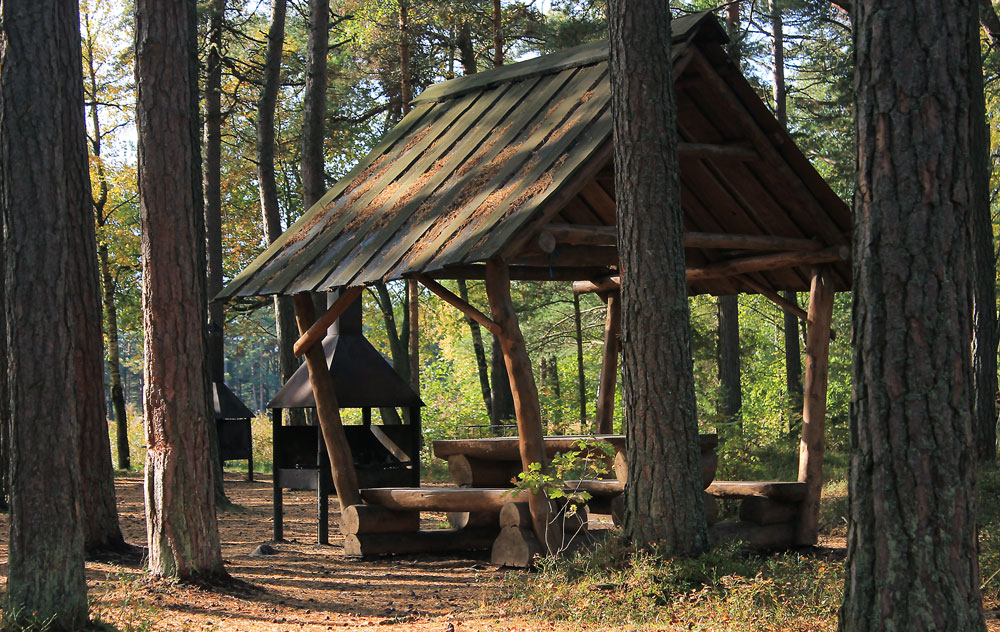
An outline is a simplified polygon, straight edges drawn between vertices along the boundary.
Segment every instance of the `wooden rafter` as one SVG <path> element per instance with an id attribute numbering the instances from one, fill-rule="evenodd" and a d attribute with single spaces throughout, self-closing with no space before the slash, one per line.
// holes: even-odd
<path id="1" fill-rule="evenodd" d="M 498 335 L 501 330 L 500 325 L 488 317 L 480 311 L 432 279 L 424 275 L 414 275 L 414 279 L 418 281 L 428 289 L 446 302 L 459 310 L 468 317 L 480 324 L 494 335 Z"/>
<path id="2" fill-rule="evenodd" d="M 305 353 L 317 342 L 324 338 L 327 330 L 346 310 L 362 292 L 362 287 L 344 288 L 339 297 L 329 309 L 319 318 L 308 329 L 295 343 L 293 349 L 296 357 L 300 357 Z"/>

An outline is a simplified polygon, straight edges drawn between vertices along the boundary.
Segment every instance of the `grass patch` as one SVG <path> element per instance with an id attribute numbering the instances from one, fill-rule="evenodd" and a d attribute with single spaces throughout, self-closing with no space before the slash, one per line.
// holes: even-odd
<path id="1" fill-rule="evenodd" d="M 536 573 L 509 573 L 496 607 L 553 619 L 616 625 L 636 625 L 670 629 L 743 631 L 834 630 L 842 589 L 841 563 L 795 553 L 762 556 L 741 549 L 735 544 L 722 545 L 697 558 L 685 560 L 666 559 L 653 552 L 642 551 L 629 545 L 619 530 L 591 553 L 542 560 Z"/>

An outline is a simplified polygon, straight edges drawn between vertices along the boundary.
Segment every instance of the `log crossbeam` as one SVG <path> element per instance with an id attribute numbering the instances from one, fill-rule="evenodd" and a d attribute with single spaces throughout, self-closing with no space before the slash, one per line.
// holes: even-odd
<path id="1" fill-rule="evenodd" d="M 766 235 L 711 233 L 691 231 L 684 233 L 683 240 L 685 248 L 775 251 L 817 251 L 824 249 L 824 243 L 815 239 Z M 614 247 L 617 243 L 617 226 L 566 224 L 553 223 L 546 226 L 539 234 L 537 240 L 537 249 L 544 253 L 550 254 L 556 252 L 557 247 L 561 253 L 567 246 L 601 246 Z"/>
<path id="2" fill-rule="evenodd" d="M 309 328 L 294 344 L 293 350 L 296 357 L 301 357 L 317 342 L 324 338 L 328 329 L 347 309 L 360 295 L 362 291 L 362 287 L 353 287 L 342 290 L 340 295 L 331 307 L 320 317 Z"/>
<path id="3" fill-rule="evenodd" d="M 415 279 L 447 303 L 451 305 L 495 335 L 499 335 L 501 331 L 501 326 L 464 300 L 450 291 L 439 283 L 432 279 L 423 275 L 413 275 Z"/>

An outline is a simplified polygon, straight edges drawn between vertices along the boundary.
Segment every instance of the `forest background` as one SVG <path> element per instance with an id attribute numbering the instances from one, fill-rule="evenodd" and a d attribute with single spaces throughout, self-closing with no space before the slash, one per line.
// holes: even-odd
<path id="1" fill-rule="evenodd" d="M 407 23 L 400 25 L 400 0 L 333 0 L 324 148 L 328 186 L 348 171 L 402 115 L 401 87 L 408 82 L 414 95 L 435 82 L 494 67 L 496 34 L 503 38 L 503 59 L 508 63 L 608 36 L 602 0 L 527 2 L 483 0 L 429 0 L 408 4 Z M 126 405 L 132 468 L 142 468 L 142 329 L 131 3 L 127 0 L 82 0 L 81 7 L 84 73 L 98 242 L 104 294 L 109 402 L 117 368 Z M 712 9 L 728 22 L 746 75 L 764 101 L 775 107 L 775 83 L 784 79 L 788 129 L 805 154 L 845 202 L 851 200 L 854 166 L 850 16 L 834 3 L 821 0 L 744 0 L 726 5 L 703 1 L 671 2 L 677 14 Z M 723 438 L 721 478 L 795 477 L 802 388 L 785 372 L 802 351 L 788 351 L 784 314 L 764 297 L 739 296 L 739 354 L 720 353 L 718 299 L 707 295 L 690 299 L 699 418 L 704 430 L 716 429 Z M 273 2 L 261 0 L 225 0 L 220 44 L 211 45 L 209 17 L 221 0 L 199 1 L 202 82 L 210 51 L 217 48 L 221 61 L 222 146 L 221 165 L 223 275 L 229 280 L 267 247 L 257 171 L 258 106 Z M 547 433 L 592 432 L 606 310 L 596 295 L 574 298 L 570 284 L 515 283 L 514 297 L 536 373 Z M 507 382 L 501 363 L 498 380 L 489 379 L 493 364 L 488 339 L 483 358 L 478 361 L 469 324 L 461 314 L 424 290 L 420 297 L 420 390 L 426 406 L 423 418 L 426 441 L 477 434 L 493 420 L 514 416 L 496 387 Z M 303 0 L 289 0 L 275 121 L 275 165 L 282 229 L 301 216 L 300 152 L 308 7 Z M 225 312 L 225 381 L 251 409 L 261 414 L 281 383 L 273 302 L 261 299 L 229 303 Z M 828 477 L 844 479 L 850 388 L 850 296 L 842 293 L 835 306 L 827 421 Z M 398 364 L 406 288 L 401 282 L 364 293 L 364 332 L 377 348 Z M 983 48 L 988 119 L 991 130 L 1000 124 L 1000 61 L 984 31 Z M 261 417 L 255 424 L 257 468 L 266 470 L 270 459 L 269 424 Z M 726 361 L 739 364 L 739 406 L 724 396 L 720 380 Z M 486 305 L 482 282 L 467 283 L 472 304 Z M 409 77 L 401 73 L 400 44 L 409 43 Z M 996 210 L 1000 175 L 994 169 L 990 192 Z M 115 426 L 110 423 L 115 462 L 121 464 Z M 615 411 L 616 431 L 622 427 L 620 399 Z M 786 332 L 802 340 L 803 329 Z"/>

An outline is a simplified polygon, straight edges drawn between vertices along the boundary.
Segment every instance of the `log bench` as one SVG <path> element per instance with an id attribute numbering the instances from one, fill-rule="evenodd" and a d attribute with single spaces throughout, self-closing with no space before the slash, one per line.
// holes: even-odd
<path id="1" fill-rule="evenodd" d="M 528 492 L 503 488 L 367 488 L 360 491 L 361 497 L 365 504 L 346 507 L 343 512 L 341 525 L 344 536 L 344 553 L 350 557 L 365 557 L 379 555 L 455 551 L 485 550 L 491 547 L 499 532 L 499 515 L 505 503 L 526 500 Z M 461 528 L 430 530 L 419 530 L 419 512 L 448 512 L 450 521 Z"/>
<path id="2" fill-rule="evenodd" d="M 710 528 L 710 537 L 714 542 L 737 539 L 754 548 L 763 549 L 789 548 L 795 544 L 797 523 L 801 512 L 801 505 L 806 495 L 806 484 L 801 482 L 754 481 L 715 481 L 707 488 L 706 492 L 716 498 L 740 500 L 739 521 L 716 524 Z"/>

